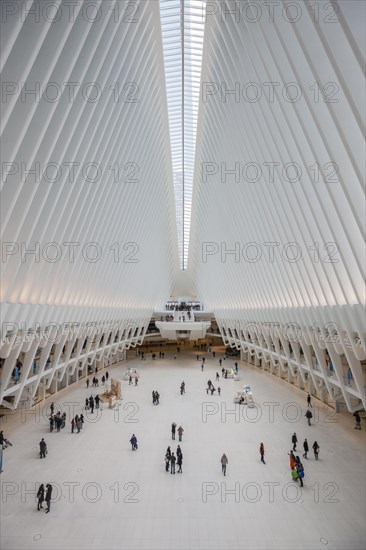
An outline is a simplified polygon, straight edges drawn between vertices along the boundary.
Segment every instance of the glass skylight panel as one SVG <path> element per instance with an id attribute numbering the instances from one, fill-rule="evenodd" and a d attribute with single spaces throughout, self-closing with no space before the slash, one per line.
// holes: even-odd
<path id="1" fill-rule="evenodd" d="M 160 8 L 168 109 L 175 198 L 179 253 L 181 269 L 186 269 L 188 257 L 188 248 L 191 218 L 192 195 L 198 111 L 200 89 L 206 0 L 160 0 Z"/>

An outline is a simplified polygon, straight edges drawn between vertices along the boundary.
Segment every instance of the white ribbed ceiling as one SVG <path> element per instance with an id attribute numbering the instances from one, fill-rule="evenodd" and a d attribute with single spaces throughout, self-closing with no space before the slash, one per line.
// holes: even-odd
<path id="1" fill-rule="evenodd" d="M 69 2 L 48 2 L 15 2 L 3 16 L 1 57 L 3 92 L 1 115 L 3 176 L 1 205 L 2 223 L 1 232 L 6 254 L 2 272 L 2 320 L 18 323 L 106 320 L 128 317 L 144 319 L 169 296 L 175 271 L 179 268 L 174 207 L 174 197 L 159 10 L 158 2 L 123 3 L 112 0 L 76 2 L 71 13 Z M 36 255 L 20 253 L 26 248 L 40 251 Z"/>
<path id="2" fill-rule="evenodd" d="M 320 11 L 315 14 L 311 2 L 282 2 L 271 12 L 268 2 L 243 2 L 228 16 L 222 3 L 213 3 L 206 22 L 202 80 L 202 93 L 197 140 L 191 238 L 191 260 L 189 267 L 195 272 L 198 294 L 208 309 L 215 311 L 217 316 L 250 319 L 295 321 L 309 319 L 323 323 L 323 312 L 328 321 L 350 324 L 354 330 L 364 331 L 364 310 L 357 307 L 365 302 L 365 162 L 364 125 L 365 115 L 364 54 L 364 27 L 365 4 L 361 2 L 315 3 Z"/>

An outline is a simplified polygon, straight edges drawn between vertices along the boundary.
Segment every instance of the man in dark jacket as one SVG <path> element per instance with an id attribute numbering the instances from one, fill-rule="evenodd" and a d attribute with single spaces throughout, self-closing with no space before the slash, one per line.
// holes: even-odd
<path id="1" fill-rule="evenodd" d="M 46 492 L 45 499 L 47 506 L 46 513 L 49 513 L 50 509 L 51 500 L 52 490 L 52 485 L 48 483 L 46 486 Z"/>
<path id="2" fill-rule="evenodd" d="M 308 458 L 307 456 L 307 452 L 308 454 L 309 448 L 308 443 L 306 437 L 303 443 L 303 447 L 304 451 L 303 456 L 306 460 Z"/>
<path id="3" fill-rule="evenodd" d="M 311 422 L 310 421 L 312 417 L 312 412 L 310 410 L 309 408 L 305 414 L 306 418 L 307 417 L 309 427 L 311 424 Z"/>
<path id="4" fill-rule="evenodd" d="M 45 440 L 44 442 L 44 438 L 42 438 L 39 444 L 40 448 L 40 458 L 45 458 L 47 450 L 47 446 Z"/>
<path id="5" fill-rule="evenodd" d="M 297 438 L 295 431 L 294 434 L 292 436 L 293 451 L 296 451 L 297 441 L 298 441 Z"/>

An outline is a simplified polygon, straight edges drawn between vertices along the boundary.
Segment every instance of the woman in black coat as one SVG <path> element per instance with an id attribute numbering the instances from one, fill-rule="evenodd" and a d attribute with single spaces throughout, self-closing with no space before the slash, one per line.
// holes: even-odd
<path id="1" fill-rule="evenodd" d="M 39 488 L 37 493 L 37 497 L 38 501 L 37 508 L 38 512 L 42 507 L 43 510 L 43 508 L 42 504 L 44 500 L 44 496 L 45 492 L 44 484 L 41 484 Z"/>

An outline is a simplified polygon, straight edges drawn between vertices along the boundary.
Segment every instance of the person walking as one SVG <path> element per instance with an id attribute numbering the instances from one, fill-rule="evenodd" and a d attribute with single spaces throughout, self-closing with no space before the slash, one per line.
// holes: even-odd
<path id="1" fill-rule="evenodd" d="M 303 447 L 304 451 L 303 456 L 306 460 L 308 458 L 307 456 L 307 452 L 308 454 L 309 448 L 308 443 L 306 437 L 303 443 Z"/>
<path id="2" fill-rule="evenodd" d="M 51 415 L 53 416 L 54 412 L 54 403 L 52 402 L 50 406 Z"/>
<path id="3" fill-rule="evenodd" d="M 173 452 L 171 455 L 170 461 L 171 467 L 171 474 L 175 474 L 175 470 L 176 458 Z"/>
<path id="4" fill-rule="evenodd" d="M 135 435 L 136 434 L 133 434 L 130 440 L 131 445 L 132 449 L 132 451 L 136 450 L 138 449 L 138 445 L 137 438 Z"/>
<path id="5" fill-rule="evenodd" d="M 202 361 L 201 366 L 201 370 L 203 373 L 204 369 L 204 364 Z"/>
<path id="6" fill-rule="evenodd" d="M 318 441 L 315 441 L 312 447 L 314 452 L 315 459 L 318 460 L 319 452 L 320 447 L 319 446 L 317 442 Z"/>
<path id="7" fill-rule="evenodd" d="M 221 393 L 221 388 L 222 387 L 218 386 L 217 390 L 218 392 L 219 397 Z"/>
<path id="8" fill-rule="evenodd" d="M 175 440 L 176 426 L 177 426 L 175 422 L 173 422 L 171 426 L 171 429 L 172 439 Z"/>
<path id="9" fill-rule="evenodd" d="M 54 426 L 54 417 L 52 416 L 51 415 L 49 420 L 50 426 L 50 432 L 53 432 Z"/>
<path id="10" fill-rule="evenodd" d="M 218 372 L 216 372 L 216 381 L 219 381 L 220 377 Z"/>
<path id="11" fill-rule="evenodd" d="M 89 408 L 89 400 L 87 397 L 85 400 L 85 410 L 88 410 Z"/>
<path id="12" fill-rule="evenodd" d="M 82 428 L 82 423 L 81 418 L 77 415 L 75 418 L 76 421 L 77 433 L 81 433 L 80 432 Z"/>
<path id="13" fill-rule="evenodd" d="M 86 384 L 88 390 L 90 382 L 90 381 L 88 377 L 86 380 Z"/>
<path id="14" fill-rule="evenodd" d="M 298 441 L 296 433 L 294 431 L 294 435 L 293 433 L 292 437 L 293 451 L 296 451 L 297 443 Z"/>
<path id="15" fill-rule="evenodd" d="M 264 465 L 265 464 L 264 457 L 265 452 L 264 447 L 264 445 L 262 441 L 260 444 L 259 453 L 260 451 L 261 461 Z"/>
<path id="16" fill-rule="evenodd" d="M 138 386 L 138 379 L 136 375 L 135 380 L 135 386 Z"/>
<path id="17" fill-rule="evenodd" d="M 73 418 L 71 422 L 71 433 L 74 433 L 75 425 L 75 419 Z"/>
<path id="18" fill-rule="evenodd" d="M 47 450 L 47 446 L 45 440 L 44 442 L 44 438 L 42 438 L 39 444 L 40 450 L 40 458 L 45 458 L 46 456 Z"/>
<path id="19" fill-rule="evenodd" d="M 219 365 L 222 366 L 222 360 L 220 357 L 219 361 Z M 223 370 L 224 370 L 224 369 L 223 368 Z"/>
<path id="20" fill-rule="evenodd" d="M 152 391 L 152 400 L 154 406 L 156 403 L 156 396 L 155 391 Z"/>
<path id="21" fill-rule="evenodd" d="M 226 475 L 226 470 L 228 462 L 228 459 L 226 454 L 224 453 L 221 458 L 222 472 L 224 475 L 225 477 Z"/>
<path id="22" fill-rule="evenodd" d="M 36 494 L 38 500 L 37 507 L 37 511 L 44 508 L 43 507 L 42 505 L 45 499 L 45 491 L 44 484 L 41 484 L 37 492 L 37 496 Z"/>
<path id="23" fill-rule="evenodd" d="M 100 409 L 99 408 L 100 399 L 98 393 L 95 398 L 95 405 L 96 409 Z"/>
<path id="24" fill-rule="evenodd" d="M 129 379 L 129 385 L 132 385 L 132 377 L 130 374 Z"/>
<path id="25" fill-rule="evenodd" d="M 353 415 L 355 419 L 356 424 L 354 428 L 354 429 L 358 429 L 361 430 L 361 418 L 359 412 L 360 411 L 356 411 Z"/>
<path id="26" fill-rule="evenodd" d="M 310 427 L 311 423 L 312 413 L 308 407 L 307 413 L 306 411 L 305 416 L 306 417 L 308 421 L 308 424 Z"/>
<path id="27" fill-rule="evenodd" d="M 311 396 L 309 392 L 307 395 L 307 403 L 309 408 L 312 408 L 311 401 Z"/>
<path id="28" fill-rule="evenodd" d="M 109 378 L 109 374 L 108 371 L 106 371 L 105 375 L 107 382 Z"/>
<path id="29" fill-rule="evenodd" d="M 105 385 L 105 379 L 106 381 L 105 375 L 103 375 L 101 381 L 102 379 L 102 384 Z"/>
<path id="30" fill-rule="evenodd" d="M 46 483 L 46 492 L 45 499 L 47 507 L 46 512 L 47 513 L 48 513 L 50 512 L 50 508 L 52 491 L 52 486 L 49 482 L 47 485 Z"/>
<path id="31" fill-rule="evenodd" d="M 182 427 L 183 426 L 179 426 L 178 430 L 177 430 L 180 443 L 182 441 L 182 437 L 184 430 Z"/>
<path id="32" fill-rule="evenodd" d="M 90 395 L 89 402 L 89 407 L 91 411 L 92 415 L 94 411 L 94 398 L 91 396 Z"/>

